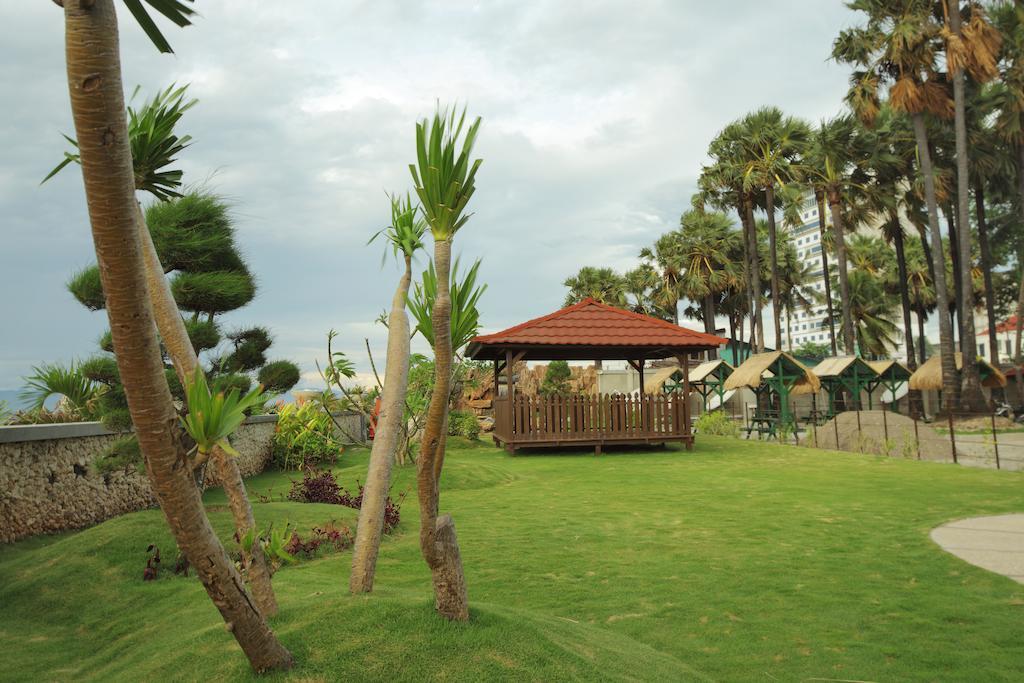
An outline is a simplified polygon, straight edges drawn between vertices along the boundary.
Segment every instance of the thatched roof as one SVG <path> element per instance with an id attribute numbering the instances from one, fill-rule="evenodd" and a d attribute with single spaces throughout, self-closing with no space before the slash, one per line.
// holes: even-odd
<path id="1" fill-rule="evenodd" d="M 877 375 L 877 371 L 869 364 L 856 356 L 838 356 L 825 358 L 813 368 L 814 374 L 821 378 L 837 378 L 852 375 L 855 369 L 864 374 L 865 378 L 871 378 Z"/>
<path id="2" fill-rule="evenodd" d="M 911 376 L 909 380 L 910 390 L 931 390 L 938 391 L 942 389 L 942 383 L 943 379 L 940 355 L 934 355 L 918 368 Z M 977 358 L 977 362 L 982 378 L 982 385 L 986 387 L 1005 387 L 1007 382 L 1006 377 L 1001 371 L 982 358 Z M 963 365 L 963 354 L 957 351 L 955 355 L 956 368 L 958 372 L 962 371 Z"/>
<path id="3" fill-rule="evenodd" d="M 648 376 L 645 372 L 644 381 L 644 391 L 648 394 L 654 394 L 660 392 L 665 382 L 669 380 L 675 374 L 681 372 L 681 367 L 677 365 L 670 365 L 665 367 L 659 368 Z"/>
<path id="4" fill-rule="evenodd" d="M 797 360 L 785 352 L 776 351 L 756 354 L 751 356 L 732 372 L 723 385 L 726 390 L 738 389 L 744 387 L 756 389 L 762 385 L 764 378 L 775 376 L 770 368 L 780 360 L 788 371 L 802 376 L 795 383 L 792 393 L 813 393 L 820 390 L 820 381 L 816 375 Z"/>
<path id="5" fill-rule="evenodd" d="M 867 361 L 867 364 L 877 373 L 880 378 L 886 379 L 892 381 L 906 381 L 911 377 L 912 373 L 903 363 L 892 359 Z"/>
<path id="6" fill-rule="evenodd" d="M 704 362 L 694 368 L 690 373 L 690 380 L 691 384 L 703 382 L 709 377 L 714 376 L 720 379 L 724 379 L 730 376 L 734 371 L 733 366 L 723 359 L 717 359 Z"/>

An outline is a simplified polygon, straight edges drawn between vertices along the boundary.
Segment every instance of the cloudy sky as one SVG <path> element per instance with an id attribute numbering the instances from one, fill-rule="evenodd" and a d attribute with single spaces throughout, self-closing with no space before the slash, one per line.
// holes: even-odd
<path id="1" fill-rule="evenodd" d="M 483 258 L 482 277 L 489 285 L 481 306 L 484 330 L 496 330 L 558 308 L 565 294 L 560 282 L 584 264 L 631 268 L 640 248 L 674 226 L 689 202 L 708 142 L 725 123 L 758 106 L 771 104 L 814 121 L 838 111 L 847 80 L 844 68 L 826 60 L 832 38 L 855 19 L 840 0 L 686 2 L 682 0 L 433 2 L 343 1 L 254 3 L 232 0 L 195 3 L 202 16 L 187 30 L 166 29 L 177 55 L 159 55 L 122 11 L 122 56 L 126 89 L 141 85 L 146 95 L 173 82 L 187 83 L 200 104 L 187 114 L 182 129 L 196 140 L 180 161 L 188 182 L 205 185 L 231 199 L 243 248 L 260 282 L 257 300 L 226 318 L 227 326 L 266 324 L 276 339 L 271 355 L 298 361 L 310 386 L 330 328 L 365 372 L 364 336 L 382 351 L 385 331 L 371 321 L 389 304 L 398 271 L 392 263 L 381 269 L 381 246 L 365 243 L 389 218 L 385 191 L 404 191 L 411 185 L 407 165 L 414 157 L 414 121 L 431 113 L 436 101 L 464 103 L 484 120 L 477 151 L 484 160 L 471 208 L 476 214 L 457 238 L 456 251 L 466 259 Z M 52 2 L 0 2 L 0 86 L 5 95 L 0 125 L 0 389 L 18 387 L 32 364 L 88 356 L 106 325 L 104 314 L 85 311 L 63 288 L 69 274 L 93 260 L 81 179 L 75 167 L 43 186 L 38 183 L 62 155 L 61 132 L 72 132 L 63 61 L 62 13 Z"/>

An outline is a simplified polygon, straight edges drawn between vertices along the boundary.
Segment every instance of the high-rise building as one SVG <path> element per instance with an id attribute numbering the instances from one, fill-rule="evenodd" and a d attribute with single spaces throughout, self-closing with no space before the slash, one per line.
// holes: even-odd
<path id="1" fill-rule="evenodd" d="M 811 311 L 797 310 L 788 325 L 783 319 L 783 335 L 782 348 L 797 347 L 809 342 L 830 345 L 831 339 L 827 316 L 827 309 L 824 299 L 825 289 L 822 262 L 822 245 L 820 239 L 820 215 L 813 195 L 806 198 L 800 210 L 800 224 L 783 223 L 783 228 L 788 231 L 800 262 L 808 267 L 811 275 L 808 286 L 820 294 L 821 301 L 815 305 Z M 830 256 L 828 261 L 830 270 L 834 267 L 834 258 Z"/>

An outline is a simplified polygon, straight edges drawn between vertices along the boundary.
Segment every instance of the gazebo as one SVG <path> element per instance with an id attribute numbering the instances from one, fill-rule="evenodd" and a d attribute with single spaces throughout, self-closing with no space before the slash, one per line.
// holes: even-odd
<path id="1" fill-rule="evenodd" d="M 884 392 L 889 392 L 891 398 L 890 405 L 892 412 L 897 412 L 897 389 L 902 385 L 908 382 L 913 373 L 901 362 L 891 359 L 886 360 L 868 361 L 868 365 L 877 373 L 877 378 L 871 382 L 868 390 L 869 404 L 869 410 L 872 406 L 872 393 L 879 386 L 883 387 L 883 403 L 884 401 Z"/>
<path id="2" fill-rule="evenodd" d="M 861 392 L 869 392 L 869 402 L 871 385 L 878 377 L 878 372 L 859 356 L 837 356 L 823 359 L 820 363 L 813 368 L 814 374 L 818 377 L 829 396 L 828 417 L 834 417 L 836 413 L 836 399 L 844 391 L 851 395 L 854 405 L 859 409 L 861 405 Z"/>
<path id="3" fill-rule="evenodd" d="M 776 351 L 754 354 L 741 364 L 724 382 L 724 390 L 733 390 L 749 387 L 758 399 L 754 416 L 747 430 L 747 438 L 753 430 L 773 436 L 779 425 L 789 424 L 795 428 L 796 422 L 790 407 L 790 397 L 795 393 L 817 393 L 822 385 L 816 375 L 788 353 Z M 778 408 L 771 407 L 773 394 L 778 400 Z"/>
<path id="4" fill-rule="evenodd" d="M 579 303 L 496 333 L 474 337 L 467 347 L 467 356 L 476 360 L 493 361 L 495 390 L 493 439 L 512 453 L 522 447 L 593 446 L 597 454 L 606 445 L 659 444 L 671 441 L 682 442 L 690 448 L 693 442 L 688 404 L 690 355 L 719 348 L 727 339 L 687 329 L 659 319 L 627 311 L 587 298 Z M 625 360 L 640 374 L 639 396 L 585 395 L 551 396 L 526 396 L 516 393 L 513 370 L 517 362 L 544 360 Z M 644 366 L 650 359 L 677 358 L 684 377 L 683 392 L 648 394 L 644 392 Z M 506 373 L 507 395 L 498 395 L 499 373 Z"/>

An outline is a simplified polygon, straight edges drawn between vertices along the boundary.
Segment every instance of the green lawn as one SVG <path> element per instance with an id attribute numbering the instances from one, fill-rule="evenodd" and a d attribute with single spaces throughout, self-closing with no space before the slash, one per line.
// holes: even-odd
<path id="1" fill-rule="evenodd" d="M 282 570 L 274 579 L 282 609 L 272 624 L 295 655 L 298 666 L 284 678 L 307 681 L 354 679 L 421 680 L 553 679 L 716 680 L 1019 680 L 1024 667 L 1024 586 L 966 564 L 932 544 L 928 530 L 952 518 L 1024 510 L 1024 475 L 702 436 L 693 453 L 671 450 L 511 457 L 490 447 L 452 449 L 446 461 L 441 508 L 455 517 L 470 593 L 473 620 L 467 625 L 445 623 L 433 615 L 428 573 L 419 556 L 415 499 L 408 498 L 399 531 L 384 544 L 374 595 L 354 598 L 346 594 L 349 554 L 334 555 Z M 82 532 L 34 539 L 0 549 L 0 642 L 5 644 L 0 680 L 225 680 L 250 678 L 246 663 L 197 581 L 168 577 L 151 584 L 140 581 L 147 543 L 173 548 L 158 510 L 121 517 Z M 255 505 L 259 520 L 290 520 L 302 529 L 334 519 L 352 523 L 355 512 L 338 507 L 276 502 Z M 288 476 L 268 472 L 250 481 L 250 490 L 285 492 Z M 228 537 L 230 521 L 219 490 L 206 495 L 216 526 Z M 365 472 L 366 454 L 356 451 L 337 471 L 349 485 Z M 411 486 L 413 471 L 399 469 L 397 489 Z"/>

